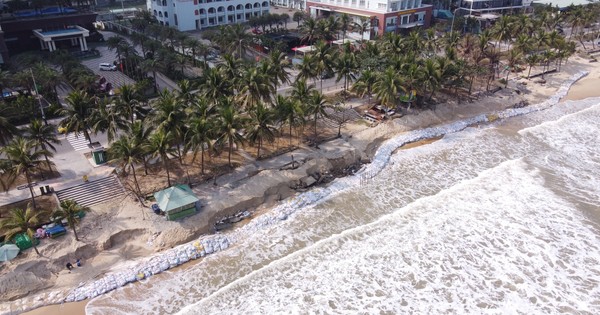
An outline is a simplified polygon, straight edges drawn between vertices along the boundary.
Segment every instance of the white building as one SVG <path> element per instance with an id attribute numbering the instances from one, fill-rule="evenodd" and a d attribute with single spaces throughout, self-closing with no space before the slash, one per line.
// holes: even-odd
<path id="1" fill-rule="evenodd" d="M 283 7 L 286 7 L 300 10 L 304 10 L 305 8 L 305 0 L 270 0 L 271 5 Z"/>
<path id="2" fill-rule="evenodd" d="M 534 0 L 461 0 L 459 6 L 462 10 L 466 12 L 465 15 L 480 15 L 488 13 L 515 13 L 527 11 L 530 7 L 533 1 Z"/>
<path id="3" fill-rule="evenodd" d="M 253 16 L 259 16 L 269 13 L 270 4 L 268 0 L 166 0 L 147 0 L 147 9 L 156 17 L 160 24 L 172 26 L 181 31 L 197 30 L 210 27 L 248 21 Z"/>

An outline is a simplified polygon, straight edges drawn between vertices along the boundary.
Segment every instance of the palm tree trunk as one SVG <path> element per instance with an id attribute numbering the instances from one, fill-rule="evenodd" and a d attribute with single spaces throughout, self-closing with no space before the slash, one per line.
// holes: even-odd
<path id="1" fill-rule="evenodd" d="M 318 147 L 317 140 L 317 115 L 315 112 L 314 117 L 314 139 L 316 147 Z"/>
<path id="2" fill-rule="evenodd" d="M 88 140 L 89 144 L 91 144 L 92 143 L 90 134 L 89 133 L 87 129 L 88 128 L 84 128 L 84 130 L 83 130 L 85 138 Z"/>
<path id="3" fill-rule="evenodd" d="M 160 158 L 164 159 L 163 160 L 163 164 L 167 174 L 168 185 L 169 187 L 171 186 L 170 175 L 169 171 L 167 158 L 166 154 Z"/>
<path id="4" fill-rule="evenodd" d="M 136 174 L 135 169 L 135 168 L 131 163 L 130 166 L 134 179 L 134 182 L 137 189 L 138 195 L 141 196 L 141 189 L 140 189 Z"/>
<path id="5" fill-rule="evenodd" d="M 290 140 L 289 138 L 290 144 L 291 147 L 292 143 L 292 124 L 290 121 L 290 130 L 289 134 Z"/>
<path id="6" fill-rule="evenodd" d="M 262 138 L 259 138 L 257 152 L 257 159 L 261 158 L 260 157 L 260 151 L 262 142 Z"/>
<path id="7" fill-rule="evenodd" d="M 530 75 L 533 65 L 534 64 L 530 64 L 529 70 L 528 73 L 527 79 L 530 79 Z"/>
<path id="8" fill-rule="evenodd" d="M 33 209 L 36 209 L 36 205 L 35 200 L 33 189 L 31 184 L 31 180 L 30 175 L 28 170 L 25 170 L 26 179 L 27 181 L 31 196 L 32 203 Z"/>
<path id="9" fill-rule="evenodd" d="M 76 241 L 79 241 L 78 236 L 76 230 L 75 222 L 71 221 L 70 223 L 69 221 L 69 225 L 73 231 Z"/>
<path id="10" fill-rule="evenodd" d="M 230 167 L 232 166 L 231 162 L 231 158 L 233 147 L 233 142 L 230 138 L 229 142 L 228 157 L 228 162 Z"/>
<path id="11" fill-rule="evenodd" d="M 201 154 L 201 174 L 204 174 L 204 145 L 202 145 Z"/>

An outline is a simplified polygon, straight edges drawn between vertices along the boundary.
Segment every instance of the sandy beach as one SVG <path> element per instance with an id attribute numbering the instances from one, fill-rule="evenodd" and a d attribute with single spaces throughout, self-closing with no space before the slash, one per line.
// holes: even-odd
<path id="1" fill-rule="evenodd" d="M 255 215 L 295 193 L 290 187 L 290 183 L 299 181 L 316 172 L 332 172 L 360 161 L 368 161 L 382 142 L 404 132 L 430 127 L 508 108 L 522 101 L 532 104 L 542 102 L 555 93 L 562 83 L 575 73 L 584 70 L 589 71 L 589 75 L 572 86 L 565 100 L 577 100 L 600 95 L 597 87 L 600 79 L 600 65 L 579 57 L 573 57 L 561 71 L 547 76 L 545 84 L 523 79 L 514 80 L 508 88 L 476 100 L 459 104 L 452 102 L 437 105 L 436 109 L 423 111 L 372 127 L 361 124 L 348 124 L 343 129 L 343 137 L 322 145 L 320 149 L 304 148 L 292 153 L 297 160 L 304 159 L 304 164 L 294 170 L 265 169 L 239 170 L 240 173 L 222 177 L 217 188 L 208 183 L 199 188 L 203 193 L 205 215 L 196 215 L 179 222 L 165 222 L 163 217 L 145 215 L 141 221 L 139 214 L 148 210 L 129 197 L 94 206 L 80 227 L 82 242 L 76 242 L 70 232 L 59 243 L 52 242 L 39 247 L 45 258 L 40 259 L 30 250 L 23 259 L 0 270 L 0 277 L 3 281 L 0 290 L 4 299 L 0 313 L 37 308 L 24 314 L 85 314 L 86 301 L 39 307 L 54 303 L 80 284 L 92 281 L 103 275 L 156 253 L 190 241 L 207 232 L 216 218 L 235 213 L 243 209 L 253 209 Z M 64 269 L 64 264 L 79 257 L 84 257 L 84 265 L 70 273 Z M 433 142 L 438 138 L 404 145 L 403 150 Z M 274 158 L 273 165 L 280 166 L 287 157 Z M 14 287 L 19 287 L 21 291 L 8 293 Z M 200 259 L 186 264 L 199 263 Z"/>

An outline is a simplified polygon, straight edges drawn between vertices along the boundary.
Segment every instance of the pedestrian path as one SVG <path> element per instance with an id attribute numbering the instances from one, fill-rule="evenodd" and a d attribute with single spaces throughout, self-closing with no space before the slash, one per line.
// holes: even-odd
<path id="1" fill-rule="evenodd" d="M 89 143 L 82 132 L 77 133 L 79 134 L 73 133 L 71 133 L 67 134 L 66 138 L 70 145 L 77 151 L 87 150 L 89 149 L 88 144 Z"/>

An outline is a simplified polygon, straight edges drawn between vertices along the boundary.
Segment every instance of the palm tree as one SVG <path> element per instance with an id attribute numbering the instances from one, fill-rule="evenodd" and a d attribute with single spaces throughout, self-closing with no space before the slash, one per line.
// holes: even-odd
<path id="1" fill-rule="evenodd" d="M 104 99 L 98 103 L 98 108 L 92 112 L 90 117 L 91 127 L 95 134 L 100 133 L 106 133 L 108 142 L 112 142 L 118 136 L 119 131 L 128 129 L 128 121 L 125 114 L 124 116 L 117 110 L 120 109 L 112 104 L 107 104 L 108 100 Z"/>
<path id="2" fill-rule="evenodd" d="M 502 51 L 500 44 L 503 40 L 504 41 L 511 39 L 511 35 L 513 31 L 512 17 L 503 14 L 494 26 L 494 32 L 497 38 L 497 44 L 499 53 Z"/>
<path id="3" fill-rule="evenodd" d="M 347 31 L 350 29 L 351 25 L 351 20 L 349 15 L 345 13 L 343 13 L 339 18 L 338 22 L 339 24 L 340 31 L 342 32 L 342 42 L 344 42 Z"/>
<path id="4" fill-rule="evenodd" d="M 75 90 L 68 95 L 65 99 L 67 106 L 58 110 L 60 114 L 66 118 L 60 121 L 59 126 L 66 129 L 66 132 L 74 132 L 77 137 L 81 131 L 90 144 L 92 141 L 89 133 L 90 127 L 90 117 L 94 104 L 94 99 L 87 94 L 87 93 L 80 90 Z"/>
<path id="5" fill-rule="evenodd" d="M 66 219 L 69 227 L 73 230 L 76 241 L 80 241 L 79 240 L 76 230 L 76 226 L 79 222 L 80 218 L 80 213 L 83 212 L 89 211 L 89 208 L 81 206 L 74 200 L 64 200 L 60 202 L 60 207 L 54 210 L 51 217 L 58 218 L 62 218 Z"/>
<path id="6" fill-rule="evenodd" d="M 302 34 L 301 41 L 301 42 L 309 44 L 312 44 L 318 35 L 317 36 L 318 30 L 318 25 L 317 20 L 311 17 L 307 17 L 300 28 L 300 33 Z"/>
<path id="7" fill-rule="evenodd" d="M 106 42 L 107 47 L 110 51 L 115 50 L 117 54 L 118 60 L 121 60 L 121 55 L 122 49 L 121 49 L 127 42 L 124 37 L 118 36 L 111 36 Z"/>
<path id="8" fill-rule="evenodd" d="M 292 84 L 291 98 L 299 102 L 305 102 L 310 96 L 314 89 L 315 88 L 313 84 L 308 84 L 306 80 L 307 79 L 303 79 L 299 78 Z"/>
<path id="9" fill-rule="evenodd" d="M 426 59 L 423 68 L 421 68 L 421 77 L 422 81 L 426 87 L 430 90 L 429 100 L 431 100 L 437 88 L 441 85 L 442 79 L 442 73 L 439 68 L 437 63 L 431 59 Z"/>
<path id="10" fill-rule="evenodd" d="M 274 119 L 274 112 L 268 108 L 261 102 L 259 102 L 253 107 L 249 113 L 249 117 L 248 124 L 246 129 L 247 133 L 247 139 L 254 144 L 258 143 L 257 150 L 257 158 L 260 158 L 260 150 L 262 146 L 263 140 L 274 141 L 276 129 L 273 125 Z"/>
<path id="11" fill-rule="evenodd" d="M 317 122 L 318 118 L 323 117 L 327 117 L 328 115 L 326 109 L 330 107 L 330 105 L 326 98 L 322 94 L 317 91 L 312 91 L 307 103 L 306 114 L 309 115 L 313 115 L 314 139 L 317 148 L 318 148 L 317 135 Z"/>
<path id="12" fill-rule="evenodd" d="M 171 186 L 170 174 L 168 162 L 168 155 L 176 152 L 172 147 L 172 145 L 174 138 L 172 134 L 167 132 L 163 130 L 158 130 L 150 136 L 147 146 L 147 151 L 154 157 L 158 157 L 162 160 L 167 176 L 168 186 Z"/>
<path id="13" fill-rule="evenodd" d="M 538 54 L 531 54 L 525 58 L 525 60 L 529 67 L 527 78 L 529 79 L 530 77 L 531 71 L 533 66 L 537 65 L 539 63 L 540 59 Z"/>
<path id="14" fill-rule="evenodd" d="M 392 108 L 396 106 L 396 102 L 398 98 L 400 91 L 405 89 L 401 86 L 401 82 L 394 69 L 389 67 L 380 75 L 379 75 L 373 85 L 373 91 L 382 104 L 388 108 Z"/>
<path id="15" fill-rule="evenodd" d="M 36 142 L 20 137 L 16 137 L 9 143 L 0 149 L 0 153 L 3 153 L 5 157 L 10 163 L 11 166 L 10 171 L 16 179 L 20 174 L 25 176 L 30 191 L 33 208 L 37 208 L 35 202 L 33 188 L 31 184 L 31 175 L 40 164 L 43 163 L 42 157 L 47 156 L 53 157 L 52 152 L 36 149 Z M 53 163 L 48 161 L 49 165 Z"/>
<path id="16" fill-rule="evenodd" d="M 262 63 L 260 67 L 247 67 L 243 72 L 240 81 L 240 85 L 237 99 L 247 108 L 251 108 L 252 107 L 262 100 L 267 100 L 270 96 L 276 92 L 271 80 L 272 76 L 269 75 L 267 65 L 266 63 Z"/>
<path id="17" fill-rule="evenodd" d="M 360 22 L 356 23 L 353 24 L 353 30 L 361 34 L 361 44 L 364 40 L 364 33 L 371 31 L 371 22 L 369 18 L 365 17 L 360 17 Z"/>
<path id="18" fill-rule="evenodd" d="M 202 96 L 208 99 L 213 103 L 214 103 L 219 99 L 226 96 L 233 95 L 232 80 L 226 78 L 218 68 L 205 68 L 203 75 L 203 79 L 199 85 L 199 89 Z"/>
<path id="19" fill-rule="evenodd" d="M 336 69 L 337 73 L 336 83 L 340 81 L 343 77 L 344 81 L 344 94 L 346 94 L 349 82 L 355 80 L 356 78 L 355 72 L 358 70 L 358 64 L 354 53 L 344 53 L 341 57 L 335 60 L 334 67 Z"/>
<path id="20" fill-rule="evenodd" d="M 130 85 L 124 85 L 119 88 L 119 94 L 117 100 L 116 98 L 115 107 L 117 107 L 117 112 L 121 113 L 125 117 L 122 117 L 126 119 L 133 123 L 135 118 L 141 119 L 147 114 L 147 110 L 143 106 L 142 97 L 136 88 Z"/>
<path id="21" fill-rule="evenodd" d="M 315 71 L 320 77 L 320 89 L 322 94 L 323 86 L 323 79 L 325 74 L 332 71 L 333 60 L 335 59 L 334 51 L 331 48 L 325 41 L 319 41 L 315 46 L 315 50 L 311 53 L 313 56 L 315 61 L 314 63 Z"/>
<path id="22" fill-rule="evenodd" d="M 201 153 L 201 173 L 204 174 L 204 162 L 205 150 L 211 146 L 213 140 L 214 126 L 209 116 L 200 116 L 198 117 L 194 117 L 189 120 L 189 127 L 188 127 L 185 139 L 186 146 L 186 150 L 191 149 L 194 154 L 193 163 L 199 150 Z"/>
<path id="23" fill-rule="evenodd" d="M 368 96 L 368 103 L 371 103 L 372 92 L 373 86 L 376 81 L 377 77 L 374 71 L 368 69 L 364 69 L 361 73 L 358 79 L 356 80 L 351 89 L 357 93 L 361 97 Z"/>
<path id="24" fill-rule="evenodd" d="M 280 123 L 287 123 L 289 126 L 289 135 L 290 145 L 292 145 L 292 129 L 295 125 L 303 120 L 303 111 L 302 107 L 299 102 L 290 97 L 283 96 L 278 94 L 275 99 L 274 104 L 275 115 Z"/>
<path id="25" fill-rule="evenodd" d="M 118 163 L 124 171 L 129 168 L 132 172 L 137 193 L 141 196 L 141 192 L 135 170 L 135 165 L 141 162 L 144 155 L 144 151 L 141 143 L 138 142 L 134 137 L 122 135 L 118 140 L 111 144 L 110 148 L 107 150 L 109 161 Z"/>
<path id="26" fill-rule="evenodd" d="M 183 163 L 180 145 L 183 141 L 184 136 L 186 132 L 185 119 L 185 113 L 182 106 L 179 106 L 176 95 L 166 90 L 162 91 L 159 96 L 153 104 L 153 110 L 151 120 L 159 131 L 161 130 L 170 135 L 177 146 L 178 155 L 181 163 Z"/>
<path id="27" fill-rule="evenodd" d="M 154 87 L 154 93 L 158 93 L 158 88 L 156 78 L 157 71 L 160 63 L 157 60 L 153 59 L 145 59 L 140 65 L 142 70 L 147 73 L 151 71 L 153 75 Z"/>
<path id="28" fill-rule="evenodd" d="M 514 50 L 510 50 L 507 60 L 507 74 L 505 80 L 505 88 L 507 87 L 508 83 L 508 79 L 511 71 L 514 71 L 517 66 L 521 64 L 523 60 L 523 56 L 519 50 L 513 49 Z"/>
<path id="29" fill-rule="evenodd" d="M 313 82 L 319 74 L 317 72 L 315 66 L 316 60 L 312 54 L 307 54 L 303 56 L 301 63 L 297 64 L 296 68 L 299 72 L 297 76 L 297 80 L 306 80 L 313 79 Z"/>
<path id="30" fill-rule="evenodd" d="M 290 82 L 290 75 L 287 69 L 290 68 L 290 63 L 287 59 L 287 54 L 283 53 L 278 50 L 274 50 L 269 54 L 267 62 L 269 74 L 273 79 L 273 81 L 276 91 L 278 87 L 278 83 L 284 84 Z"/>
<path id="31" fill-rule="evenodd" d="M 128 133 L 132 138 L 135 142 L 135 145 L 140 147 L 141 159 L 144 165 L 144 169 L 145 175 L 148 175 L 147 168 L 147 155 L 149 154 L 148 149 L 148 140 L 155 128 L 150 123 L 140 120 L 139 120 L 129 125 Z"/>
<path id="32" fill-rule="evenodd" d="M 39 224 L 41 212 L 34 212 L 35 204 L 33 208 L 28 206 L 25 210 L 17 208 L 10 210 L 10 214 L 9 217 L 3 219 L 0 223 L 0 230 L 6 231 L 5 238 L 7 240 L 11 240 L 17 233 L 26 233 L 32 242 L 34 249 L 38 256 L 41 256 L 34 238 L 34 228 Z"/>
<path id="33" fill-rule="evenodd" d="M 27 139 L 32 140 L 35 144 L 37 148 L 41 148 L 43 152 L 47 152 L 51 151 L 56 152 L 55 144 L 60 144 L 53 126 L 45 125 L 42 121 L 38 119 L 33 119 L 24 131 Z M 49 159 L 48 155 L 44 154 L 45 159 L 49 170 L 51 170 L 51 163 Z"/>
<path id="34" fill-rule="evenodd" d="M 234 144 L 241 144 L 245 141 L 241 131 L 244 129 L 246 120 L 237 109 L 234 105 L 230 98 L 226 99 L 221 99 L 219 106 L 219 117 L 217 130 L 218 130 L 217 144 L 222 145 L 227 143 L 228 149 L 228 162 L 230 167 L 232 166 L 231 161 L 231 157 Z"/>

